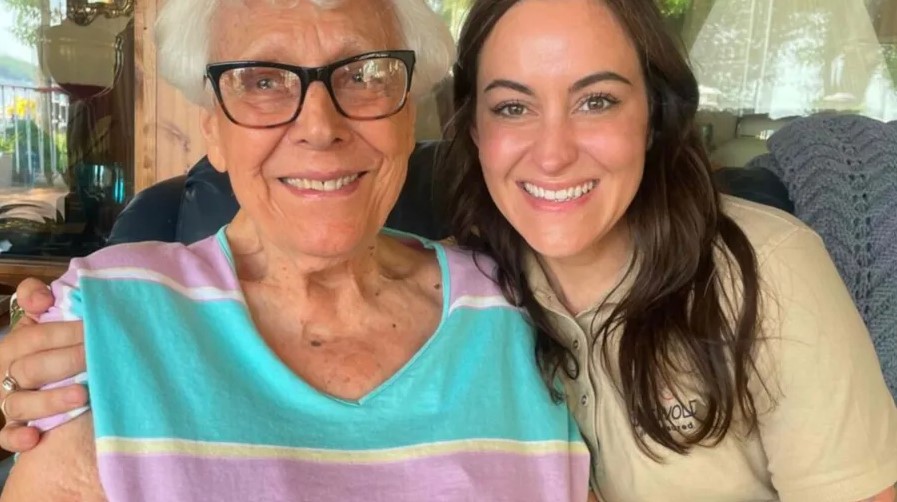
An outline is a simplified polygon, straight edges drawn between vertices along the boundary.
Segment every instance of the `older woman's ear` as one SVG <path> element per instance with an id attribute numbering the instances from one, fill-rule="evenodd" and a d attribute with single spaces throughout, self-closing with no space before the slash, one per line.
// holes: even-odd
<path id="1" fill-rule="evenodd" d="M 227 172 L 226 162 L 221 150 L 221 145 L 220 132 L 218 128 L 218 121 L 213 111 L 204 107 L 201 111 L 200 122 L 200 127 L 206 143 L 207 149 L 207 155 L 212 166 L 219 172 Z"/>

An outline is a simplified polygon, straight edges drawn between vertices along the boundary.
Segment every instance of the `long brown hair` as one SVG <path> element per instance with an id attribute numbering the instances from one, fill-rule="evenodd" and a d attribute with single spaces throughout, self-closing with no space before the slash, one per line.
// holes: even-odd
<path id="1" fill-rule="evenodd" d="M 654 0 L 602 0 L 625 27 L 638 52 L 648 91 L 652 134 L 642 182 L 627 213 L 637 264 L 633 284 L 600 327 L 595 325 L 590 346 L 600 351 L 607 369 L 615 356 L 619 375 L 614 382 L 623 397 L 636 436 L 643 451 L 657 459 L 638 430 L 661 445 L 682 454 L 698 443 L 716 444 L 728 434 L 736 415 L 746 422 L 749 431 L 756 427 L 757 413 L 748 385 L 755 371 L 754 349 L 758 336 L 759 291 L 756 259 L 750 242 L 736 223 L 722 212 L 719 192 L 713 181 L 709 159 L 694 125 L 699 95 L 697 81 L 669 32 Z M 475 0 L 458 41 L 459 60 L 454 69 L 454 115 L 448 131 L 448 143 L 437 178 L 445 197 L 443 204 L 458 244 L 494 258 L 498 265 L 496 279 L 509 299 L 527 310 L 537 331 L 536 358 L 547 384 L 559 399 L 560 395 L 552 384 L 562 370 L 572 377 L 579 370 L 573 357 L 563 346 L 529 287 L 523 262 L 530 247 L 499 211 L 486 188 L 476 146 L 469 134 L 474 124 L 478 59 L 486 39 L 500 18 L 520 0 Z M 704 404 L 697 429 L 680 439 L 661 423 L 663 391 L 681 389 L 682 375 L 687 371 Z M 736 295 L 727 294 L 726 281 L 740 281 Z M 616 356 L 608 349 L 611 336 L 619 337 Z"/>

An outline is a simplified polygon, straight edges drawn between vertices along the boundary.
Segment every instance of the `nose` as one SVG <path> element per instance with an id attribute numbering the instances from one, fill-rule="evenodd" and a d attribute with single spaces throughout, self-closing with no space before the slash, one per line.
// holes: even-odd
<path id="1" fill-rule="evenodd" d="M 308 87 L 299 115 L 288 130 L 288 136 L 292 141 L 305 144 L 312 148 L 323 149 L 346 140 L 349 134 L 348 120 L 337 111 L 336 106 L 323 83 L 315 82 Z"/>
<path id="2" fill-rule="evenodd" d="M 568 117 L 548 117 L 537 134 L 532 150 L 532 157 L 538 168 L 547 174 L 557 173 L 575 162 L 578 157 L 578 152 L 575 131 Z"/>

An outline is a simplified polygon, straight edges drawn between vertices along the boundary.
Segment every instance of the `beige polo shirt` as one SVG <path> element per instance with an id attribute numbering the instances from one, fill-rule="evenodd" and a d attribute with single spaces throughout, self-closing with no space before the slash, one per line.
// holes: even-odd
<path id="1" fill-rule="evenodd" d="M 754 380 L 751 387 L 761 413 L 758 430 L 747 436 L 739 425 L 716 447 L 696 447 L 687 455 L 677 455 L 648 440 L 663 459 L 660 464 L 641 452 L 633 436 L 625 408 L 609 377 L 615 370 L 603 367 L 598 348 L 590 349 L 586 333 L 597 314 L 597 327 L 610 310 L 593 308 L 574 316 L 557 300 L 537 259 L 531 257 L 528 272 L 538 300 L 549 311 L 567 346 L 577 356 L 581 369 L 577 379 L 566 383 L 569 404 L 593 453 L 593 485 L 604 502 L 748 501 L 851 502 L 872 497 L 897 481 L 897 408 L 885 385 L 868 332 L 819 237 L 795 218 L 774 209 L 733 198 L 725 198 L 725 210 L 743 229 L 756 250 L 764 299 L 762 322 L 766 339 L 759 347 L 757 363 L 774 399 Z M 679 388 L 680 399 L 665 395 L 667 404 L 661 419 L 672 430 L 691 431 L 702 404 L 696 393 Z M 619 297 L 616 293 L 604 305 L 612 306 Z"/>

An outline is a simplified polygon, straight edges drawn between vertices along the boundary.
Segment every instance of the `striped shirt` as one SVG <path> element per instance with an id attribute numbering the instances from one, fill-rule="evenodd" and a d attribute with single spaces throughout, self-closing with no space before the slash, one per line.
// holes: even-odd
<path id="1" fill-rule="evenodd" d="M 57 302 L 44 321 L 83 319 L 92 413 L 101 483 L 110 501 L 462 501 L 586 501 L 590 458 L 567 407 L 552 401 L 534 362 L 534 336 L 520 312 L 505 301 L 495 283 L 482 273 L 469 254 L 431 241 L 402 236 L 409 243 L 436 251 L 443 280 L 443 312 L 437 331 L 397 373 L 357 402 L 330 397 L 307 384 L 274 355 L 253 325 L 235 271 L 223 228 L 217 235 L 193 245 L 143 243 L 111 247 L 83 259 L 74 259 L 68 272 L 52 285 Z M 55 427 L 85 410 L 39 422 L 41 428 Z M 493 264 L 478 258 L 480 268 Z"/>

